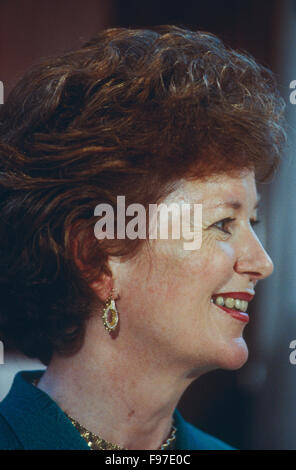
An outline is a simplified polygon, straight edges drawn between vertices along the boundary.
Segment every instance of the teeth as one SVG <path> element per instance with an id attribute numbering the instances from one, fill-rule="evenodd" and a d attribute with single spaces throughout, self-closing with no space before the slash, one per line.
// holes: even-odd
<path id="1" fill-rule="evenodd" d="M 241 310 L 244 312 L 246 312 L 248 307 L 248 302 L 243 300 L 241 302 Z"/>
<path id="2" fill-rule="evenodd" d="M 234 308 L 240 311 L 245 312 L 247 311 L 248 306 L 248 302 L 244 300 L 231 298 L 229 297 L 225 298 L 221 296 L 219 296 L 215 298 L 217 299 L 212 299 L 215 304 L 219 306 L 225 306 L 232 309 Z"/>
<path id="3" fill-rule="evenodd" d="M 231 308 L 233 308 L 235 303 L 235 299 L 231 298 L 226 298 L 225 301 L 225 303 L 224 303 L 226 307 Z"/>
<path id="4" fill-rule="evenodd" d="M 241 302 L 243 302 L 239 299 L 235 299 L 234 305 L 236 309 L 241 310 L 242 306 L 241 308 Z"/>
<path id="5" fill-rule="evenodd" d="M 215 301 L 216 304 L 220 306 L 224 306 L 224 298 L 222 296 L 218 296 Z"/>

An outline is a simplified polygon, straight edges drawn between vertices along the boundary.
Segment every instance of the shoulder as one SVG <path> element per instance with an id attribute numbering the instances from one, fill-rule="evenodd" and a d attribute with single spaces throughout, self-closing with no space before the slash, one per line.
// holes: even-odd
<path id="1" fill-rule="evenodd" d="M 187 427 L 187 431 L 189 435 L 190 440 L 194 446 L 198 446 L 192 449 L 209 450 L 233 450 L 235 449 L 223 441 L 195 427 L 189 423 L 186 423 Z"/>
<path id="2" fill-rule="evenodd" d="M 17 428 L 13 424 L 13 419 L 11 419 L 10 415 L 14 416 L 17 415 L 22 421 L 23 417 L 20 409 L 18 409 L 18 400 L 15 399 L 14 394 L 15 384 L 18 380 L 17 375 L 14 379 L 11 388 L 8 393 L 5 397 L 0 403 L 0 450 L 9 450 L 24 449 L 19 439 L 19 434 Z"/>
<path id="3" fill-rule="evenodd" d="M 0 404 L 0 450 L 14 449 L 37 450 L 89 450 L 86 441 L 81 437 L 79 433 L 56 403 L 46 394 L 31 384 L 33 380 L 41 377 L 44 371 L 20 371 L 15 377 L 10 390 L 6 396 Z"/>
<path id="4" fill-rule="evenodd" d="M 22 447 L 16 435 L 9 425 L 5 419 L 1 414 L 1 409 L 0 411 L 0 450 L 11 450 L 22 449 Z"/>
<path id="5" fill-rule="evenodd" d="M 186 421 L 183 418 L 177 409 L 174 414 L 175 425 L 176 425 L 178 431 L 177 446 L 178 450 L 236 450 L 226 443 L 215 437 L 203 431 L 202 431 Z"/>
<path id="6" fill-rule="evenodd" d="M 0 450 L 14 450 L 25 449 L 22 437 L 24 433 L 28 434 L 27 429 L 25 429 L 25 424 L 30 412 L 30 402 L 35 402 L 35 396 L 28 392 L 29 385 L 25 380 L 22 374 L 26 374 L 26 371 L 21 371 L 15 375 L 10 389 L 8 393 L 0 403 Z"/>

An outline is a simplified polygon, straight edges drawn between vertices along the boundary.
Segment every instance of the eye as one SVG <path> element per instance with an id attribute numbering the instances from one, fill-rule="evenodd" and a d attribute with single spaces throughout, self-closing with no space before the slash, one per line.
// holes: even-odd
<path id="1" fill-rule="evenodd" d="M 213 224 L 212 227 L 214 227 L 226 234 L 230 234 L 232 233 L 225 229 L 225 225 L 226 226 L 236 220 L 235 218 L 225 218 Z M 250 223 L 252 227 L 253 227 L 261 222 L 260 220 L 256 219 L 250 219 Z"/>
<path id="2" fill-rule="evenodd" d="M 213 224 L 212 227 L 214 227 L 226 234 L 230 234 L 232 233 L 225 229 L 225 226 L 236 220 L 233 218 L 225 218 Z"/>
<path id="3" fill-rule="evenodd" d="M 261 220 L 255 219 L 257 220 L 253 219 L 250 219 L 250 223 L 252 227 L 253 227 L 261 222 Z"/>

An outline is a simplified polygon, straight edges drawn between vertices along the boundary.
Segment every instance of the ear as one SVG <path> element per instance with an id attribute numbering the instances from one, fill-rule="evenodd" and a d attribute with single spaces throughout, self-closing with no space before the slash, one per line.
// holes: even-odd
<path id="1" fill-rule="evenodd" d="M 89 287 L 94 291 L 99 300 L 103 303 L 105 303 L 111 293 L 112 289 L 114 285 L 114 281 L 112 275 L 111 269 L 109 269 L 105 272 L 101 273 L 99 277 L 95 280 L 89 283 Z M 78 237 L 73 236 L 71 243 L 71 248 L 74 260 L 76 265 L 82 274 L 87 271 L 86 267 L 81 260 L 78 255 L 78 243 L 79 245 Z M 80 221 L 76 221 L 73 225 L 72 230 L 78 230 Z"/>
<path id="2" fill-rule="evenodd" d="M 114 257 L 110 256 L 107 263 L 108 268 L 106 272 L 102 273 L 100 277 L 96 280 L 91 282 L 89 285 L 93 289 L 97 296 L 102 302 L 106 302 L 112 291 L 112 296 L 114 300 L 120 299 L 120 292 L 121 284 L 120 280 L 122 277 L 122 260 L 118 257 Z M 126 274 L 124 272 L 123 276 Z"/>
<path id="3" fill-rule="evenodd" d="M 106 274 L 102 274 L 99 279 L 90 283 L 90 286 L 100 300 L 104 303 L 108 298 L 109 297 L 113 287 L 114 287 L 114 281 L 112 277 Z"/>

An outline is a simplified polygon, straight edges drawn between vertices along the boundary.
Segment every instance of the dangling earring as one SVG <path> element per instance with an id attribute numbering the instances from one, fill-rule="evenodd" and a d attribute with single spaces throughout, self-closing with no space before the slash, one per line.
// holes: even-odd
<path id="1" fill-rule="evenodd" d="M 106 301 L 103 311 L 102 320 L 103 318 L 103 323 L 105 328 L 109 333 L 113 332 L 116 328 L 118 324 L 119 319 L 118 312 L 115 301 L 112 296 L 114 291 L 113 287 L 110 294 L 110 295 Z"/>

